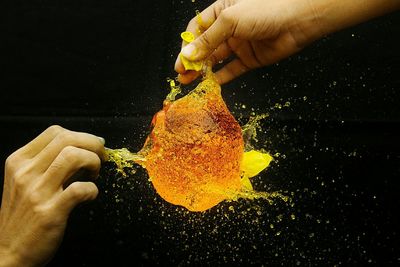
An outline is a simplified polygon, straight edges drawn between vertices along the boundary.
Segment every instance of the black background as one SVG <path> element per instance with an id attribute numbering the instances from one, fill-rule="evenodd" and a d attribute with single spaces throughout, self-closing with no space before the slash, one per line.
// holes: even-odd
<path id="1" fill-rule="evenodd" d="M 297 265 L 379 265 L 400 263 L 399 219 L 400 161 L 400 64 L 399 55 L 400 15 L 395 13 L 329 36 L 315 43 L 300 53 L 275 65 L 251 72 L 223 87 L 223 96 L 231 110 L 243 123 L 253 107 L 258 113 L 269 112 L 271 116 L 264 123 L 258 146 L 280 155 L 268 171 L 254 180 L 256 189 L 294 192 L 294 207 L 278 201 L 272 206 L 262 200 L 220 204 L 206 213 L 194 214 L 168 204 L 157 196 L 142 169 L 128 179 L 116 178 L 111 165 L 106 165 L 98 182 L 100 193 L 98 200 L 79 207 L 72 213 L 64 241 L 49 266 L 135 265 L 210 265 L 214 264 Z M 0 161 L 52 124 L 59 124 L 70 129 L 94 133 L 105 138 L 109 147 L 127 147 L 134 151 L 139 150 L 146 136 L 151 116 L 160 109 L 168 88 L 166 78 L 175 76 L 173 65 L 180 46 L 179 35 L 197 9 L 202 10 L 211 1 L 44 1 L 3 1 L 0 5 Z M 273 106 L 290 102 L 290 107 L 280 109 Z"/>

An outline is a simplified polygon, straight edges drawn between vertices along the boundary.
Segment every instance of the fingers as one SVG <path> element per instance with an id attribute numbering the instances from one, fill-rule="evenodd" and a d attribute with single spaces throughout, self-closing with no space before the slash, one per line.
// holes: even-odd
<path id="1" fill-rule="evenodd" d="M 26 251 L 32 250 L 32 255 L 17 266 L 34 266 L 41 265 L 49 255 L 53 254 L 63 235 L 68 216 L 73 208 L 81 202 L 94 199 L 98 194 L 98 189 L 93 182 L 74 182 L 80 173 L 87 170 L 94 176 L 98 174 L 101 162 L 100 158 L 104 153 L 104 143 L 97 136 L 69 131 L 59 127 L 51 127 L 30 143 L 8 158 L 4 180 L 4 191 L 1 209 L 1 239 L 6 241 L 5 246 L 16 247 L 15 255 L 27 255 Z M 17 239 L 17 243 L 11 241 Z"/>
<path id="2" fill-rule="evenodd" d="M 220 0 L 215 2 L 193 18 L 192 19 L 188 24 L 186 31 L 190 31 L 191 32 L 197 37 L 203 33 L 206 30 L 214 23 L 217 18 L 217 17 L 225 7 L 224 3 L 225 2 Z"/>
<path id="3" fill-rule="evenodd" d="M 223 67 L 223 68 L 218 71 L 217 71 L 215 75 L 219 84 L 223 84 L 230 81 L 235 78 L 245 73 L 250 70 L 241 60 L 242 59 L 235 59 L 229 63 Z"/>
<path id="4" fill-rule="evenodd" d="M 194 34 L 195 38 L 196 38 L 202 34 L 216 19 L 216 10 L 220 9 L 221 5 L 221 1 L 217 1 L 211 5 L 199 14 L 192 18 L 188 24 L 186 31 L 188 31 Z M 185 70 L 182 64 L 179 56 L 178 55 L 175 65 L 175 70 L 179 73 L 183 73 Z M 186 46 L 188 44 L 184 41 L 182 41 L 182 48 Z"/>
<path id="5" fill-rule="evenodd" d="M 184 71 L 186 71 L 180 58 L 180 56 L 178 56 L 175 62 L 175 64 L 174 68 L 177 73 L 182 74 L 186 72 Z"/>
<path id="6" fill-rule="evenodd" d="M 196 79 L 200 74 L 199 72 L 193 71 L 191 70 L 181 74 L 178 74 L 178 81 L 183 84 L 188 84 Z"/>
<path id="7" fill-rule="evenodd" d="M 236 21 L 232 13 L 229 8 L 223 10 L 219 15 L 216 20 L 208 29 L 192 42 L 184 47 L 181 52 L 188 59 L 193 61 L 202 60 L 206 58 L 213 53 L 216 48 L 222 43 L 233 35 Z"/>
<path id="8" fill-rule="evenodd" d="M 223 42 L 210 56 L 209 58 L 211 61 L 213 65 L 220 63 L 222 63 L 222 61 L 228 58 L 232 54 L 232 50 L 230 46 L 229 46 L 227 42 Z"/>
<path id="9" fill-rule="evenodd" d="M 104 138 L 103 140 L 96 136 L 90 134 L 70 131 L 64 130 L 54 137 L 48 145 L 39 153 L 35 156 L 34 160 L 37 166 L 37 168 L 44 172 L 51 164 L 61 152 L 65 148 L 69 146 L 80 148 L 91 151 L 97 154 L 100 159 L 103 160 L 105 159 L 104 143 Z"/>
<path id="10" fill-rule="evenodd" d="M 18 150 L 18 152 L 22 153 L 28 158 L 32 158 L 35 156 L 54 139 L 57 135 L 63 131 L 65 131 L 65 129 L 60 126 L 56 125 L 53 125 L 49 127 L 38 136 L 30 142 L 23 147 Z"/>
<path id="11" fill-rule="evenodd" d="M 230 47 L 227 42 L 223 42 L 210 56 L 209 58 L 211 61 L 212 65 L 214 65 L 220 63 L 227 58 L 232 54 L 232 51 Z M 197 79 L 200 74 L 200 72 L 192 71 L 185 71 L 183 65 L 177 60 L 175 67 L 175 70 L 178 70 L 178 79 L 180 83 L 184 84 L 188 84 Z M 177 64 L 179 64 L 183 66 L 178 66 Z"/>
<path id="12" fill-rule="evenodd" d="M 92 200 L 96 198 L 99 192 L 97 186 L 92 182 L 74 182 L 67 187 L 58 197 L 56 200 L 56 205 L 59 207 L 60 211 L 66 215 L 68 215 L 74 207 L 75 207 L 80 203 L 87 201 Z"/>
<path id="13" fill-rule="evenodd" d="M 101 161 L 98 155 L 94 152 L 79 148 L 70 146 L 66 146 L 51 164 L 44 174 L 42 181 L 44 183 L 51 185 L 55 188 L 61 187 L 78 171 L 82 169 L 89 171 L 90 178 L 94 178 L 98 176 L 101 164 Z"/>
<path id="14" fill-rule="evenodd" d="M 220 33 L 225 31 L 225 25 L 220 24 L 224 19 L 223 15 L 221 19 L 219 16 L 226 7 L 226 1 L 219 0 L 212 4 L 189 22 L 186 31 L 192 32 L 197 39 L 188 46 L 190 48 L 185 48 L 186 43 L 182 41 L 182 51 L 187 58 L 193 60 L 191 57 L 194 51 L 199 48 L 201 49 L 200 54 L 195 56 L 203 56 L 199 59 L 204 59 L 213 52 L 224 39 L 222 37 L 221 41 L 216 40 Z M 175 65 L 175 71 L 182 75 L 181 82 L 184 83 L 188 83 L 197 78 L 199 74 L 195 75 L 191 74 L 186 75 L 186 71 L 178 55 Z M 224 25 L 224 29 L 220 27 Z M 213 25 L 217 23 L 217 26 Z"/>

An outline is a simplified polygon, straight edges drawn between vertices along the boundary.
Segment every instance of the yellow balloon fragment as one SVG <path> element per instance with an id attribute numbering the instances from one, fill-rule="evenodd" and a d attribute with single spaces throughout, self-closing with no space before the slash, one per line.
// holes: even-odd
<path id="1" fill-rule="evenodd" d="M 195 40 L 194 34 L 188 31 L 184 31 L 186 32 L 182 32 L 181 35 L 182 40 L 183 40 L 188 43 L 189 43 Z"/>
<path id="2" fill-rule="evenodd" d="M 244 188 L 245 189 L 249 191 L 252 191 L 253 189 L 253 187 L 250 180 L 248 176 L 243 175 L 243 177 L 241 179 L 241 183 Z"/>
<path id="3" fill-rule="evenodd" d="M 273 159 L 269 154 L 260 152 L 255 150 L 250 150 L 252 151 L 245 152 L 243 155 L 241 169 L 243 172 L 243 177 L 248 177 L 249 178 L 253 177 L 257 175 L 263 170 L 268 167 L 270 163 Z M 242 178 L 242 183 L 243 181 L 244 178 Z"/>
<path id="4" fill-rule="evenodd" d="M 186 58 L 181 54 L 180 53 L 180 58 L 185 69 L 185 70 L 189 70 L 200 71 L 202 70 L 203 62 L 201 61 L 191 61 Z"/>
<path id="5" fill-rule="evenodd" d="M 180 54 L 180 58 L 185 70 L 188 70 L 201 71 L 203 67 L 203 61 L 192 61 Z M 187 44 L 192 42 L 195 38 L 194 34 L 188 31 L 186 31 L 181 33 L 181 37 L 183 41 Z"/>

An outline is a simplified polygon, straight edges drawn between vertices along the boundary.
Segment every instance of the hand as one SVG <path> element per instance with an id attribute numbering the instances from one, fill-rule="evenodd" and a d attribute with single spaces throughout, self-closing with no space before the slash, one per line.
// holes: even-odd
<path id="1" fill-rule="evenodd" d="M 185 57 L 192 61 L 202 60 L 209 58 L 213 65 L 221 62 L 234 56 L 233 60 L 224 64 L 222 68 L 216 72 L 216 78 L 221 85 L 252 69 L 260 67 L 274 63 L 299 51 L 308 44 L 325 35 L 371 18 L 400 8 L 400 0 L 356 0 L 348 1 L 324 0 L 218 0 L 202 12 L 199 17 L 193 18 L 187 26 L 187 31 L 194 33 L 197 38 L 191 43 L 187 45 L 182 44 L 183 48 L 181 52 Z M 175 70 L 179 73 L 178 77 L 181 83 L 186 84 L 194 80 L 200 73 L 192 71 L 186 71 L 179 57 L 178 57 L 175 64 Z"/>
<path id="2" fill-rule="evenodd" d="M 104 145 L 104 139 L 89 134 L 70 131 L 57 126 L 51 126 L 35 139 L 25 146 L 15 152 L 6 160 L 3 195 L 0 213 L 0 266 L 36 266 L 45 264 L 55 252 L 61 241 L 70 212 L 79 203 L 96 198 L 98 190 L 95 184 L 91 182 L 75 182 L 70 179 L 78 170 L 85 169 L 90 173 L 90 178 L 97 178 L 101 163 L 105 156 Z"/>
<path id="3" fill-rule="evenodd" d="M 182 49 L 182 54 L 190 60 L 200 60 L 209 57 L 213 65 L 230 57 L 233 53 L 235 57 L 231 62 L 226 64 L 215 74 L 219 83 L 223 84 L 252 69 L 274 63 L 299 51 L 308 43 L 320 35 L 320 25 L 317 16 L 308 1 L 296 0 L 237 0 L 229 1 L 219 0 L 206 9 L 197 17 L 193 18 L 188 25 L 187 30 L 198 36 L 196 40 Z M 179 80 L 183 83 L 189 83 L 199 75 L 193 71 L 185 71 L 179 56 L 175 65 L 175 69 L 179 74 Z M 199 35 L 199 29 L 207 31 Z"/>

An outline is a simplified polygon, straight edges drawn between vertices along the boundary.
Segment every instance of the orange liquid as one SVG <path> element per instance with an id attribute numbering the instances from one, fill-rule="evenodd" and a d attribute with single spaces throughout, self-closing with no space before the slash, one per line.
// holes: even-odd
<path id="1" fill-rule="evenodd" d="M 165 101 L 163 109 L 154 116 L 152 122 L 153 129 L 146 142 L 140 154 L 144 155 L 146 160 L 140 163 L 146 168 L 154 187 L 159 195 L 170 203 L 183 206 L 192 211 L 204 211 L 214 206 L 228 198 L 227 192 L 236 192 L 242 190 L 240 165 L 244 150 L 244 145 L 241 128 L 237 121 L 230 113 L 221 96 L 221 87 L 212 79 L 206 79 L 187 95 L 175 101 Z"/>

